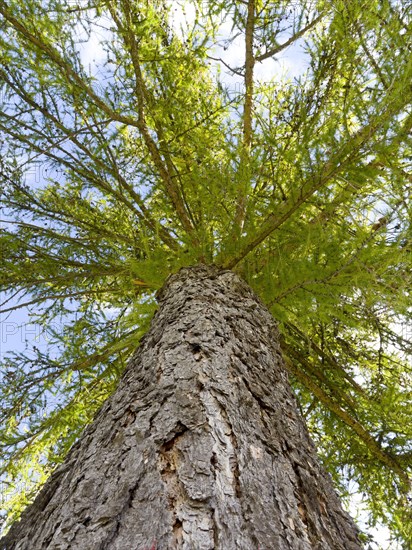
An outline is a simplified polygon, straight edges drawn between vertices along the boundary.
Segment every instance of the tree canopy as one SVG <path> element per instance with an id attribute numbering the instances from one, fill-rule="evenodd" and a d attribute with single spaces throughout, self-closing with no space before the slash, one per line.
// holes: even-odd
<path id="1" fill-rule="evenodd" d="M 354 489 L 366 499 L 371 523 L 383 521 L 406 547 L 412 542 L 412 521 L 408 497 L 412 452 L 411 331 L 411 248 L 412 6 L 408 0 L 344 0 L 248 1 L 82 0 L 0 0 L 0 120 L 2 228 L 1 234 L 3 313 L 29 307 L 32 318 L 49 334 L 49 350 L 34 348 L 9 354 L 2 359 L 1 412 L 1 477 L 8 497 L 5 508 L 12 523 L 65 454 L 114 387 L 156 308 L 156 293 L 168 275 L 183 266 L 209 262 L 236 271 L 251 285 L 279 323 L 285 359 L 302 412 L 321 456 L 345 499 Z M 279 59 L 290 46 L 300 53 L 303 69 L 297 77 L 281 71 Z M 241 48 L 243 61 L 235 67 L 227 55 Z"/>

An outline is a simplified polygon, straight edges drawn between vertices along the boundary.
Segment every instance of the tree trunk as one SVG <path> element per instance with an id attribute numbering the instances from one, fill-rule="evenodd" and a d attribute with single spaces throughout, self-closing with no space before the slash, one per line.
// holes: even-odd
<path id="1" fill-rule="evenodd" d="M 185 549 L 258 550 L 361 549 L 353 522 L 342 509 L 329 477 L 321 468 L 291 391 L 281 357 L 278 331 L 270 314 L 246 284 L 235 274 L 212 267 L 198 266 L 184 269 L 169 278 L 159 296 L 160 306 L 151 327 L 131 361 L 115 393 L 103 406 L 65 461 L 53 474 L 35 501 L 0 543 L 0 549 L 37 550 L 154 550 Z"/>

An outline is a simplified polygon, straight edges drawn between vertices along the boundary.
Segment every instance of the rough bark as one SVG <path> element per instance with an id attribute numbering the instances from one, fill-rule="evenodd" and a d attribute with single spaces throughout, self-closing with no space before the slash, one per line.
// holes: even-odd
<path id="1" fill-rule="evenodd" d="M 37 498 L 0 544 L 2 550 L 79 550 L 161 550 L 165 549 L 278 550 L 355 550 L 361 548 L 353 522 L 342 509 L 329 477 L 321 467 L 295 402 L 281 358 L 278 331 L 270 314 L 247 285 L 232 272 L 204 266 L 184 269 L 169 278 L 159 297 L 160 305 L 150 329 L 130 363 L 115 393 L 104 405 L 62 465 L 55 472 Z"/>

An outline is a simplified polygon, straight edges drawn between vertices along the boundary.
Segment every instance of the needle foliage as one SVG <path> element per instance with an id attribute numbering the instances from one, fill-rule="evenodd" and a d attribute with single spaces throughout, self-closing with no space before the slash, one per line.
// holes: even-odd
<path id="1" fill-rule="evenodd" d="M 411 300 L 412 276 L 411 186 L 412 6 L 408 0 L 199 1 L 133 0 L 0 0 L 0 122 L 2 223 L 0 248 L 3 321 L 8 313 L 23 307 L 47 335 L 49 347 L 17 350 L 3 357 L 0 407 L 3 502 L 7 524 L 15 520 L 112 391 L 156 308 L 155 294 L 169 275 L 183 266 L 211 263 L 236 271 L 252 286 L 280 324 L 284 355 L 299 403 L 319 452 L 344 500 L 358 492 L 368 509 L 370 525 L 383 521 L 406 549 L 412 542 L 412 520 L 408 496 L 412 454 Z M 298 73 L 281 69 L 281 59 L 294 52 L 303 69 Z"/>

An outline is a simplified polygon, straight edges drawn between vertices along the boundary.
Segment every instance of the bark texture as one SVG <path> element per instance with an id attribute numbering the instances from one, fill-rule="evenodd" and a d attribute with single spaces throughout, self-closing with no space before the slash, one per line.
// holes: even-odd
<path id="1" fill-rule="evenodd" d="M 204 266 L 183 269 L 169 278 L 159 296 L 160 306 L 149 331 L 129 365 L 115 393 L 105 404 L 69 454 L 64 464 L 55 471 L 35 501 L 0 542 L 2 550 L 166 550 L 170 549 L 205 550 L 211 549 L 232 550 L 355 550 L 361 548 L 353 522 L 342 509 L 329 477 L 321 468 L 291 391 L 281 357 L 278 331 L 270 314 L 246 284 L 232 272 Z"/>

